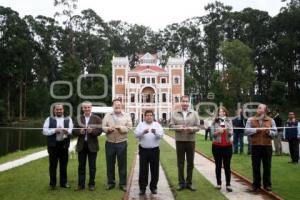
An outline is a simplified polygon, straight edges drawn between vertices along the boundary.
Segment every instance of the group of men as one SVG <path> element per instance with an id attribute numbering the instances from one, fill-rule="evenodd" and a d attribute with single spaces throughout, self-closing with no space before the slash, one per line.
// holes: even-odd
<path id="1" fill-rule="evenodd" d="M 253 181 L 252 189 L 249 191 L 256 191 L 261 185 L 261 181 L 260 166 L 262 161 L 263 167 L 263 186 L 265 190 L 270 191 L 272 190 L 271 183 L 271 162 L 273 153 L 272 140 L 274 144 L 275 155 L 282 155 L 282 140 L 286 141 L 288 142 L 291 161 L 288 163 L 298 164 L 299 156 L 300 125 L 295 116 L 294 112 L 289 112 L 287 121 L 284 123 L 280 116 L 278 110 L 272 113 L 273 120 L 267 113 L 269 113 L 267 106 L 263 104 L 260 104 L 255 115 L 247 120 L 245 118 L 242 110 L 238 110 L 237 115 L 233 120 L 234 130 L 234 136 L 233 140 L 234 146 L 233 148 L 235 153 L 243 153 L 243 144 L 244 132 L 248 139 L 248 154 L 250 154 L 252 159 Z"/>
<path id="2" fill-rule="evenodd" d="M 85 190 L 86 168 L 86 163 L 88 159 L 89 173 L 89 179 L 88 186 L 90 191 L 95 190 L 95 183 L 96 167 L 97 153 L 99 150 L 98 136 L 102 134 L 102 131 L 106 133 L 106 142 L 105 147 L 106 153 L 107 175 L 108 182 L 107 187 L 108 190 L 115 188 L 115 163 L 117 158 L 120 179 L 119 184 L 119 188 L 124 191 L 126 191 L 127 167 L 127 135 L 132 126 L 132 122 L 130 116 L 121 110 L 121 104 L 120 100 L 113 100 L 113 112 L 106 114 L 103 120 L 92 112 L 92 102 L 83 102 L 81 106 L 83 114 L 73 123 L 71 117 L 64 117 L 64 109 L 62 104 L 55 104 L 53 110 L 53 115 L 47 118 L 43 127 L 43 134 L 47 136 L 47 144 L 49 156 L 50 187 L 53 191 L 56 187 L 57 182 L 56 177 L 56 170 L 59 161 L 60 169 L 60 187 L 65 188 L 70 188 L 67 179 L 68 150 L 70 143 L 70 137 L 72 133 L 78 137 L 77 141 L 76 150 L 78 153 L 78 183 L 76 191 Z"/>
<path id="3" fill-rule="evenodd" d="M 95 187 L 96 164 L 97 154 L 99 150 L 98 137 L 102 132 L 106 133 L 105 151 L 106 155 L 107 175 L 107 190 L 114 189 L 116 184 L 115 175 L 115 165 L 117 159 L 119 176 L 119 187 L 122 191 L 126 191 L 127 169 L 127 134 L 132 128 L 132 121 L 130 115 L 122 111 L 122 102 L 118 99 L 112 100 L 113 112 L 106 114 L 102 121 L 100 117 L 91 113 L 92 105 L 90 102 L 82 102 L 82 110 L 83 114 L 79 116 L 74 126 L 71 117 L 64 117 L 64 112 L 63 105 L 58 103 L 54 106 L 53 115 L 47 118 L 44 124 L 43 130 L 43 134 L 47 136 L 47 140 L 49 159 L 50 189 L 56 189 L 56 172 L 58 161 L 60 164 L 60 186 L 64 188 L 69 188 L 67 179 L 68 150 L 70 143 L 70 137 L 72 133 L 78 137 L 77 141 L 76 150 L 78 153 L 78 184 L 75 190 L 79 191 L 85 189 L 86 162 L 88 158 L 89 168 L 89 190 L 93 191 Z M 173 112 L 171 118 L 169 125 L 175 132 L 178 175 L 178 191 L 186 189 L 193 191 L 197 190 L 192 183 L 194 163 L 195 145 L 195 134 L 200 128 L 200 122 L 198 113 L 190 108 L 190 101 L 189 96 L 182 96 L 180 100 L 181 108 Z M 267 106 L 264 104 L 260 104 L 255 115 L 247 120 L 245 128 L 245 133 L 250 137 L 253 175 L 253 186 L 250 191 L 254 192 L 261 187 L 261 178 L 260 167 L 262 161 L 263 167 L 263 185 L 266 190 L 271 191 L 271 172 L 272 140 L 277 134 L 277 128 L 274 120 L 267 115 Z M 150 167 L 151 177 L 149 188 L 153 194 L 157 194 L 157 185 L 159 177 L 159 156 L 160 154 L 159 143 L 164 134 L 163 128 L 154 118 L 154 114 L 152 110 L 146 110 L 144 114 L 144 121 L 139 123 L 134 132 L 135 137 L 139 140 L 139 152 L 140 164 L 139 179 L 140 195 L 144 195 L 148 184 L 149 167 Z M 293 149 L 291 149 L 292 162 L 298 162 L 299 154 L 299 129 L 298 135 L 294 136 L 297 131 L 298 122 L 292 117 L 293 113 L 289 113 L 289 121 L 285 124 L 288 128 L 283 130 L 286 137 L 296 137 L 298 142 L 297 144 L 290 142 Z M 185 161 L 186 159 L 186 176 L 184 175 Z"/>
<path id="4" fill-rule="evenodd" d="M 60 187 L 65 188 L 70 188 L 67 179 L 68 149 L 70 145 L 70 138 L 72 134 L 78 137 L 77 141 L 76 150 L 78 153 L 78 183 L 76 191 L 85 190 L 86 168 L 86 163 L 88 159 L 89 173 L 89 179 L 88 186 L 90 191 L 95 190 L 95 183 L 97 152 L 99 151 L 98 137 L 102 132 L 106 133 L 105 151 L 106 155 L 107 175 L 107 190 L 114 189 L 116 184 L 115 175 L 115 165 L 117 160 L 118 164 L 119 178 L 119 188 L 126 192 L 127 168 L 127 134 L 132 128 L 132 121 L 130 115 L 122 111 L 122 102 L 118 99 L 112 100 L 113 112 L 107 113 L 103 119 L 92 113 L 92 102 L 83 102 L 81 106 L 83 114 L 77 118 L 74 125 L 71 118 L 64 116 L 64 108 L 63 104 L 58 103 L 53 106 L 53 114 L 45 120 L 43 128 L 43 133 L 47 138 L 47 142 L 49 157 L 50 189 L 55 190 L 57 185 L 56 174 L 57 167 L 59 162 L 60 176 Z M 195 138 L 195 134 L 199 129 L 199 121 L 198 114 L 189 108 L 189 97 L 184 95 L 181 99 L 181 108 L 178 112 L 174 112 L 170 125 L 176 132 L 176 138 L 177 158 L 179 186 L 178 190 L 182 190 L 186 188 L 193 191 L 197 190 L 192 186 L 192 173 L 194 164 Z M 161 125 L 154 118 L 154 112 L 151 110 L 146 110 L 144 114 L 144 121 L 139 123 L 134 132 L 135 137 L 139 140 L 139 148 L 140 166 L 139 179 L 140 195 L 144 195 L 148 184 L 149 167 L 150 167 L 151 179 L 149 187 L 152 194 L 157 194 L 157 185 L 159 177 L 159 154 L 160 156 L 159 141 L 164 136 L 164 131 Z M 185 157 L 187 157 L 187 178 L 184 177 L 184 167 Z"/>

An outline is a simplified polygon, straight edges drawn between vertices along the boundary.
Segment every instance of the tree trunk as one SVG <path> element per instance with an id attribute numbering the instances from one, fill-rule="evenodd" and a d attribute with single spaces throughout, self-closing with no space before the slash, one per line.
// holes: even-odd
<path id="1" fill-rule="evenodd" d="M 24 96 L 23 111 L 23 118 L 26 118 L 26 108 L 27 94 L 27 86 L 25 82 L 24 87 Z"/>
<path id="2" fill-rule="evenodd" d="M 25 75 L 24 88 L 24 92 L 23 97 L 24 95 L 23 111 L 23 117 L 26 118 L 26 108 L 27 94 L 27 71 Z"/>
<path id="3" fill-rule="evenodd" d="M 11 105 L 10 104 L 10 84 L 8 80 L 7 82 L 7 120 L 10 121 L 11 120 L 11 116 L 10 118 L 11 115 L 10 108 Z"/>
<path id="4" fill-rule="evenodd" d="M 19 91 L 19 120 L 21 121 L 23 118 L 22 112 L 23 110 L 23 81 L 20 82 Z"/>

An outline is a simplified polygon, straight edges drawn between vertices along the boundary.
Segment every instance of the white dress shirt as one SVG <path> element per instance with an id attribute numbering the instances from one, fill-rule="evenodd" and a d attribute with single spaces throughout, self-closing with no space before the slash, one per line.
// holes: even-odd
<path id="1" fill-rule="evenodd" d="M 91 115 L 87 116 L 83 116 L 85 117 L 85 127 L 87 128 L 89 123 L 90 117 Z M 87 132 L 85 132 L 85 141 L 87 141 Z"/>
<path id="2" fill-rule="evenodd" d="M 159 142 L 163 135 L 164 134 L 162 126 L 157 122 L 153 122 L 150 124 L 149 124 L 144 121 L 139 123 L 135 130 L 135 137 L 139 139 L 139 144 L 144 148 L 154 148 L 159 146 Z M 151 132 L 151 129 L 155 129 L 156 130 L 155 134 Z M 147 129 L 149 130 L 148 133 L 144 134 L 144 130 Z"/>
<path id="3" fill-rule="evenodd" d="M 43 127 L 43 135 L 47 136 L 51 136 L 51 135 L 55 134 L 55 130 L 56 128 L 49 128 L 49 124 L 50 118 L 49 116 L 45 121 Z M 65 118 L 63 117 L 54 117 L 54 119 L 56 119 L 57 124 L 57 128 L 65 128 L 64 127 L 64 122 Z M 70 135 L 72 134 L 73 124 L 72 120 L 73 119 L 69 118 L 69 123 L 68 134 Z M 56 134 L 56 141 L 62 141 L 64 138 L 64 134 L 62 130 L 60 133 L 61 134 Z"/>

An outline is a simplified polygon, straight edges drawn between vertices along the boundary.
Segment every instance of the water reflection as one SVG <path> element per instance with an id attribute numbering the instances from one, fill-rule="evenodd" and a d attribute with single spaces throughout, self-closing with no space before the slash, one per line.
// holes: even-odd
<path id="1" fill-rule="evenodd" d="M 20 150 L 24 150 L 29 148 L 32 147 L 45 146 L 46 144 L 46 140 L 45 136 L 42 135 L 42 130 L 25 130 L 17 129 L 19 130 L 4 129 L 0 129 L 0 156 L 6 155 L 6 154 Z"/>

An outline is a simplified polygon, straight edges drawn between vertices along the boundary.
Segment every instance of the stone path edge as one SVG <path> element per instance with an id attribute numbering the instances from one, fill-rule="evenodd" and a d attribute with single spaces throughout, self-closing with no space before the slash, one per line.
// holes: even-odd
<path id="1" fill-rule="evenodd" d="M 134 170 L 136 164 L 137 156 L 138 153 L 137 150 L 136 150 L 133 161 L 132 162 L 130 173 L 129 177 L 128 178 L 128 182 L 127 186 L 125 194 L 124 192 L 123 200 L 129 200 L 129 196 L 130 190 L 132 183 L 133 178 Z"/>

